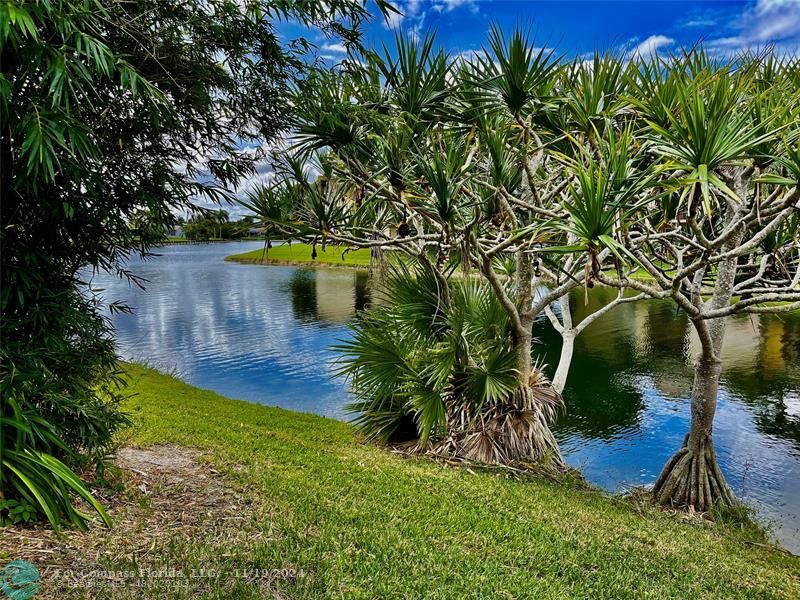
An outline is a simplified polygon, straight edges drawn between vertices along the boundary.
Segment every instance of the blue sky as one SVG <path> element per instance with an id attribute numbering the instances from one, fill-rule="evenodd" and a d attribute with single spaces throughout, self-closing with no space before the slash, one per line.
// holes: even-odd
<path id="1" fill-rule="evenodd" d="M 509 32 L 518 24 L 530 31 L 536 45 L 549 47 L 568 57 L 583 56 L 596 50 L 648 54 L 654 52 L 668 53 L 701 41 L 711 50 L 729 54 L 744 49 L 761 49 L 771 44 L 781 53 L 800 55 L 800 0 L 644 0 L 565 0 L 557 1 L 535 0 L 394 0 L 403 13 L 387 22 L 379 15 L 365 27 L 364 42 L 369 47 L 379 47 L 384 42 L 392 49 L 395 28 L 415 36 L 435 30 L 438 42 L 452 54 L 475 52 L 486 43 L 490 23 L 496 23 Z M 346 48 L 339 43 L 317 37 L 318 53 L 331 65 L 346 57 Z M 273 175 L 269 160 L 259 163 L 258 173 L 239 187 L 242 194 L 256 185 L 269 183 Z M 282 23 L 279 29 L 288 39 L 303 34 L 314 40 L 314 34 L 292 23 Z M 234 214 L 243 213 L 239 207 L 225 207 Z"/>
<path id="2" fill-rule="evenodd" d="M 440 43 L 452 53 L 468 52 L 480 49 L 485 42 L 490 23 L 497 23 L 506 31 L 519 24 L 531 31 L 537 45 L 551 47 L 569 56 L 586 54 L 594 50 L 667 51 L 702 40 L 709 49 L 730 52 L 745 48 L 761 48 L 771 43 L 782 53 L 800 54 L 800 0 L 732 0 L 692 1 L 659 0 L 639 1 L 565 0 L 559 1 L 527 0 L 398 0 L 394 3 L 404 12 L 387 23 L 380 16 L 366 27 L 365 41 L 371 46 L 391 41 L 393 28 L 400 27 L 405 31 L 417 34 L 435 29 Z M 320 43 L 320 53 L 334 59 L 343 50 L 339 45 Z"/>

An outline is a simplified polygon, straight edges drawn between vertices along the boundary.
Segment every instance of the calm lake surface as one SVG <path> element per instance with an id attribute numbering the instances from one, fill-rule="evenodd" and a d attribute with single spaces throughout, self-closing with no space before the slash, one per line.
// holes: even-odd
<path id="1" fill-rule="evenodd" d="M 198 244 L 161 247 L 159 257 L 131 263 L 131 270 L 147 280 L 145 292 L 112 275 L 96 274 L 91 283 L 107 301 L 124 300 L 134 309 L 133 314 L 113 316 L 121 356 L 176 371 L 187 382 L 234 398 L 347 420 L 342 407 L 349 400 L 345 383 L 332 377 L 335 355 L 329 347 L 347 335 L 346 325 L 371 299 L 366 273 L 348 270 L 242 265 L 222 261 L 228 255 L 261 247 L 259 242 Z M 568 462 L 581 470 L 591 482 L 614 492 L 629 486 L 653 483 L 665 461 L 679 446 L 688 428 L 692 357 L 697 347 L 685 317 L 669 302 L 649 301 L 622 305 L 587 328 L 577 340 L 574 359 L 565 392 L 567 411 L 554 428 Z M 732 319 L 723 352 L 724 368 L 714 435 L 719 459 L 730 486 L 774 525 L 776 536 L 786 547 L 800 554 L 800 313 Z M 535 325 L 539 355 L 554 368 L 560 348 L 560 339 L 545 319 Z M 577 319 L 613 298 L 608 290 L 593 290 L 586 308 L 581 293 L 572 299 Z"/>

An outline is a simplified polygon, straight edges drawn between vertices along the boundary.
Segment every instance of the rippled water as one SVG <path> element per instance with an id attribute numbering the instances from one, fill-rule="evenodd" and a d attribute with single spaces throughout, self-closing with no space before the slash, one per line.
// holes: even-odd
<path id="1" fill-rule="evenodd" d="M 332 378 L 333 344 L 347 334 L 346 323 L 369 302 L 370 292 L 366 273 L 348 270 L 242 265 L 222 261 L 224 256 L 258 248 L 258 241 L 218 244 L 169 246 L 159 250 L 162 256 L 131 265 L 134 272 L 148 280 L 146 292 L 108 274 L 95 275 L 93 283 L 107 300 L 124 300 L 135 309 L 132 315 L 114 315 L 121 356 L 173 369 L 188 382 L 228 396 L 338 418 L 347 418 L 341 407 L 347 402 L 346 386 Z M 611 490 L 653 482 L 666 459 L 678 448 L 688 427 L 691 361 L 696 345 L 685 317 L 669 302 L 649 301 L 620 306 L 588 327 L 576 341 L 575 356 L 565 392 L 567 411 L 557 424 L 556 433 L 568 462 L 582 470 L 590 481 Z M 738 495 L 758 507 L 763 515 L 775 523 L 777 537 L 789 548 L 800 553 L 800 314 L 735 318 L 730 323 L 723 353 L 724 369 L 714 436 L 723 471 Z M 536 324 L 540 355 L 552 366 L 558 358 L 560 339 L 545 320 Z M 584 307 L 582 293 L 572 299 L 576 318 L 612 299 L 608 290 L 592 290 L 589 307 Z"/>

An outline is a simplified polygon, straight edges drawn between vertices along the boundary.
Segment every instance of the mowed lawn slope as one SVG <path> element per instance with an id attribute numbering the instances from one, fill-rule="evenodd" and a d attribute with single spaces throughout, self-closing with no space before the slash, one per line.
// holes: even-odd
<path id="1" fill-rule="evenodd" d="M 261 506 L 259 532 L 234 547 L 217 549 L 219 558 L 253 568 L 302 570 L 303 576 L 291 582 L 276 582 L 278 597 L 335 598 L 800 598 L 800 558 L 745 542 L 721 526 L 698 526 L 650 509 L 639 511 L 628 503 L 570 485 L 529 477 L 522 479 L 471 469 L 446 467 L 424 458 L 408 459 L 361 441 L 351 425 L 333 420 L 232 400 L 136 365 L 126 366 L 134 394 L 127 404 L 140 423 L 129 443 L 137 445 L 178 444 L 202 449 L 206 460 Z M 214 531 L 191 542 L 205 555 L 215 543 Z M 181 550 L 188 558 L 195 550 L 190 547 Z"/>
<path id="2" fill-rule="evenodd" d="M 364 268 L 369 266 L 370 256 L 369 249 L 352 250 L 343 254 L 343 248 L 329 245 L 323 250 L 321 246 L 317 246 L 317 257 L 312 259 L 312 245 L 300 243 L 284 244 L 272 246 L 265 254 L 263 248 L 244 253 L 227 256 L 226 260 L 245 263 L 284 264 L 335 266 Z"/>

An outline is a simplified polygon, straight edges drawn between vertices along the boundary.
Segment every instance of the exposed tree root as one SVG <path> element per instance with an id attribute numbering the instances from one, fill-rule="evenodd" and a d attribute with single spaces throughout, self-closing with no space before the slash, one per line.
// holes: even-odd
<path id="1" fill-rule="evenodd" d="M 690 507 L 699 512 L 707 512 L 713 505 L 734 505 L 735 497 L 726 483 L 717 461 L 711 437 L 708 435 L 698 443 L 690 444 L 688 435 L 683 446 L 667 463 L 655 484 L 652 492 L 654 500 L 663 505 L 682 507 Z"/>

